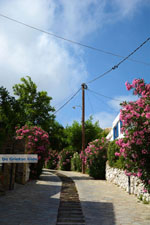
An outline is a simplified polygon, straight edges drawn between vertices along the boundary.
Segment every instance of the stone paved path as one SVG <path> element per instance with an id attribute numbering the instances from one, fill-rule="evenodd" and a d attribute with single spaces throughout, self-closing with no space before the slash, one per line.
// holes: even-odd
<path id="1" fill-rule="evenodd" d="M 86 175 L 80 173 L 72 172 L 60 172 L 70 177 L 75 181 L 78 191 L 83 211 L 87 225 L 150 225 L 150 205 L 145 205 L 139 201 L 135 196 L 130 196 L 123 190 L 113 184 L 109 183 L 105 181 L 95 180 Z"/>
<path id="2" fill-rule="evenodd" d="M 8 192 L 7 195 L 0 197 L 0 225 L 55 225 L 56 223 L 59 204 L 60 193 L 61 185 L 60 179 L 55 175 L 48 172 L 45 169 L 40 179 L 41 180 L 29 182 L 25 185 L 19 185 L 19 188 Z"/>
<path id="3" fill-rule="evenodd" d="M 72 178 L 76 184 L 78 190 L 79 196 L 81 202 L 82 208 L 86 223 L 86 225 L 150 225 L 150 205 L 145 205 L 139 202 L 136 197 L 130 196 L 124 191 L 112 184 L 105 181 L 95 180 L 86 175 L 79 173 L 73 172 L 57 171 Z M 61 187 L 61 183 L 58 177 L 45 169 L 41 179 L 36 182 L 30 182 L 25 185 L 20 187 L 13 191 L 8 192 L 6 196 L 0 196 L 0 225 L 55 225 L 56 223 L 59 204 L 60 193 Z"/>

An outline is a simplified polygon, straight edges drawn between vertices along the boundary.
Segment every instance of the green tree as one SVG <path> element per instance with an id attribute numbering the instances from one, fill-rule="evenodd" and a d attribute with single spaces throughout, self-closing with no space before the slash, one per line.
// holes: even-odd
<path id="1" fill-rule="evenodd" d="M 103 130 L 104 129 L 100 128 L 99 123 L 97 120 L 94 124 L 92 121 L 93 120 L 92 116 L 86 121 L 85 122 L 85 145 L 87 146 L 89 142 L 95 140 L 95 139 L 100 138 L 103 136 Z"/>
<path id="2" fill-rule="evenodd" d="M 20 118 L 22 114 L 21 113 L 21 109 L 19 104 L 14 97 L 10 96 L 9 92 L 4 87 L 0 87 L 0 145 L 2 145 L 6 138 L 11 138 L 14 136 L 15 132 L 15 126 L 20 123 Z"/>
<path id="3" fill-rule="evenodd" d="M 53 124 L 52 125 L 50 133 L 49 131 L 50 139 L 50 144 L 52 149 L 55 150 L 60 151 L 67 146 L 66 140 L 65 131 L 64 127 L 56 121 L 55 120 Z"/>
<path id="4" fill-rule="evenodd" d="M 82 131 L 81 124 L 80 124 L 76 121 L 75 120 L 71 126 L 67 126 L 65 130 L 66 137 L 66 141 L 69 148 L 74 149 L 72 150 L 76 151 L 80 152 L 82 145 Z"/>
<path id="5" fill-rule="evenodd" d="M 75 120 L 71 126 L 67 126 L 65 130 L 66 135 L 67 139 L 68 140 L 66 140 L 69 147 L 75 151 L 76 151 L 80 152 L 82 147 L 82 125 L 76 121 Z M 92 117 L 91 117 L 86 121 L 85 122 L 85 148 L 88 144 L 88 143 L 94 140 L 103 136 L 102 133 L 103 130 L 100 128 L 98 122 L 93 123 L 92 121 Z"/>
<path id="6" fill-rule="evenodd" d="M 10 96 L 9 92 L 4 87 L 0 87 L 0 117 L 1 125 L 5 128 L 8 133 L 13 133 L 16 125 L 19 123 L 21 114 L 21 109 L 19 104 L 14 97 Z"/>
<path id="7" fill-rule="evenodd" d="M 43 91 L 39 92 L 38 93 L 36 84 L 33 82 L 29 76 L 27 76 L 27 79 L 23 78 L 21 78 L 22 83 L 21 84 L 17 84 L 13 86 L 14 94 L 18 97 L 17 101 L 19 104 L 21 108 L 22 114 L 22 123 L 25 124 L 27 123 L 33 125 L 37 125 L 41 126 L 44 130 L 49 131 L 49 129 L 52 125 L 55 116 L 50 113 L 54 111 L 54 108 L 50 106 L 50 101 L 53 99 L 47 95 L 47 92 Z"/>

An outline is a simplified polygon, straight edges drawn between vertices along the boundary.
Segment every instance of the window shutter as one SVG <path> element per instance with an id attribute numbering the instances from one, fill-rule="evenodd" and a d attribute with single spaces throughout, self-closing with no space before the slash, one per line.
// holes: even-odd
<path id="1" fill-rule="evenodd" d="M 120 121 L 120 128 L 122 128 L 122 121 Z"/>
<path id="2" fill-rule="evenodd" d="M 116 139 L 118 136 L 118 126 L 119 124 L 117 122 L 116 129 Z"/>
<path id="3" fill-rule="evenodd" d="M 113 129 L 113 140 L 115 140 L 115 126 Z"/>

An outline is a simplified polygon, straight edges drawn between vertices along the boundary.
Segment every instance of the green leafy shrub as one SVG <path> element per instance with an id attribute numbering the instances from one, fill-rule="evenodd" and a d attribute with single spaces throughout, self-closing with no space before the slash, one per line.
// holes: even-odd
<path id="1" fill-rule="evenodd" d="M 107 141 L 103 136 L 101 139 L 97 139 L 94 141 L 90 142 L 85 150 L 85 152 L 81 152 L 80 157 L 82 158 L 84 165 L 85 163 L 86 170 L 90 176 L 94 177 L 96 179 L 105 179 L 105 171 L 107 156 Z"/>
<path id="2" fill-rule="evenodd" d="M 109 141 L 107 154 L 109 166 L 121 169 L 124 169 L 124 158 L 122 157 L 119 158 L 119 160 L 117 156 L 116 156 L 118 152 L 119 154 L 120 150 L 120 149 L 116 143 L 116 141 L 115 140 L 110 142 Z"/>
<path id="3" fill-rule="evenodd" d="M 75 152 L 81 152 L 82 146 L 82 126 L 80 122 L 74 121 L 72 125 L 70 126 L 66 126 L 65 131 L 66 138 L 66 142 L 67 146 L 72 147 L 72 148 L 74 151 Z M 85 137 L 86 135 L 85 142 L 85 146 L 87 146 L 89 142 L 96 139 L 97 138 L 101 137 L 102 135 L 103 130 L 99 127 L 99 125 L 98 121 L 94 123 L 93 124 L 93 119 L 91 116 L 89 119 L 85 121 Z M 66 147 L 65 148 L 66 150 Z"/>
<path id="4" fill-rule="evenodd" d="M 57 168 L 58 160 L 58 152 L 55 150 L 49 150 L 49 154 L 48 158 L 46 162 L 46 168 L 51 169 L 56 169 Z"/>
<path id="5" fill-rule="evenodd" d="M 63 149 L 59 154 L 58 156 L 59 160 L 58 167 L 60 170 L 64 170 L 69 171 L 71 170 L 71 159 L 73 155 L 73 151 L 71 149 L 70 151 L 67 149 Z"/>
<path id="6" fill-rule="evenodd" d="M 81 172 L 82 170 L 82 161 L 78 152 L 77 152 L 75 153 L 74 153 L 72 158 L 71 159 L 71 170 Z"/>
<path id="7" fill-rule="evenodd" d="M 104 159 L 102 162 L 100 155 L 98 157 L 95 155 L 91 158 L 93 158 L 93 163 L 90 163 L 92 164 L 88 167 L 86 171 L 88 172 L 88 174 L 96 179 L 105 179 L 105 174 L 106 162 Z"/>
<path id="8" fill-rule="evenodd" d="M 150 201 L 147 201 L 145 197 L 143 200 L 143 204 L 150 204 Z"/>

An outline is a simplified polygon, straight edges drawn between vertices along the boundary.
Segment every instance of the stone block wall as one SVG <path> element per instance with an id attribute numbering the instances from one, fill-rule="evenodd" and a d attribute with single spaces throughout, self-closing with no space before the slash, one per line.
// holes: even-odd
<path id="1" fill-rule="evenodd" d="M 129 183 L 128 176 L 125 175 L 124 171 L 119 169 L 110 167 L 107 161 L 106 168 L 106 180 L 115 184 L 126 191 L 127 192 L 129 192 Z M 136 177 L 132 176 L 130 176 L 130 193 L 136 195 L 138 197 L 140 197 L 142 195 L 143 200 L 150 201 L 150 194 L 142 192 L 144 187 L 141 181 L 141 180 Z"/>
<path id="2" fill-rule="evenodd" d="M 25 184 L 29 179 L 29 174 L 30 170 L 29 168 L 29 164 L 25 163 L 17 163 L 16 166 L 16 172 L 15 181 L 20 184 Z M 17 140 L 15 143 L 14 149 L 14 153 L 17 154 L 26 154 L 26 151 L 25 144 L 24 140 Z"/>
<path id="3" fill-rule="evenodd" d="M 10 190 L 14 189 L 15 181 L 16 183 L 25 184 L 29 179 L 29 175 L 30 171 L 29 168 L 29 164 L 21 163 L 4 163 L 3 166 L 3 170 L 0 171 L 0 193 L 2 193 L 6 191 L 6 190 Z M 7 140 L 1 148 L 0 151 L 1 154 L 25 154 L 25 142 L 22 140 L 17 140 L 15 141 L 11 140 Z"/>
<path id="4" fill-rule="evenodd" d="M 17 162 L 16 167 L 15 182 L 21 184 L 25 184 L 29 179 L 29 172 L 30 174 L 29 164 L 25 163 L 24 164 L 20 163 L 18 163 Z"/>
<path id="5" fill-rule="evenodd" d="M 15 178 L 15 164 L 5 163 L 3 165 L 3 169 L 0 174 L 1 176 L 0 185 L 2 192 L 8 190 L 10 190 L 14 188 Z M 13 152 L 13 143 L 11 139 L 9 137 L 1 147 L 0 150 L 1 155 L 2 154 L 12 154 Z"/>

